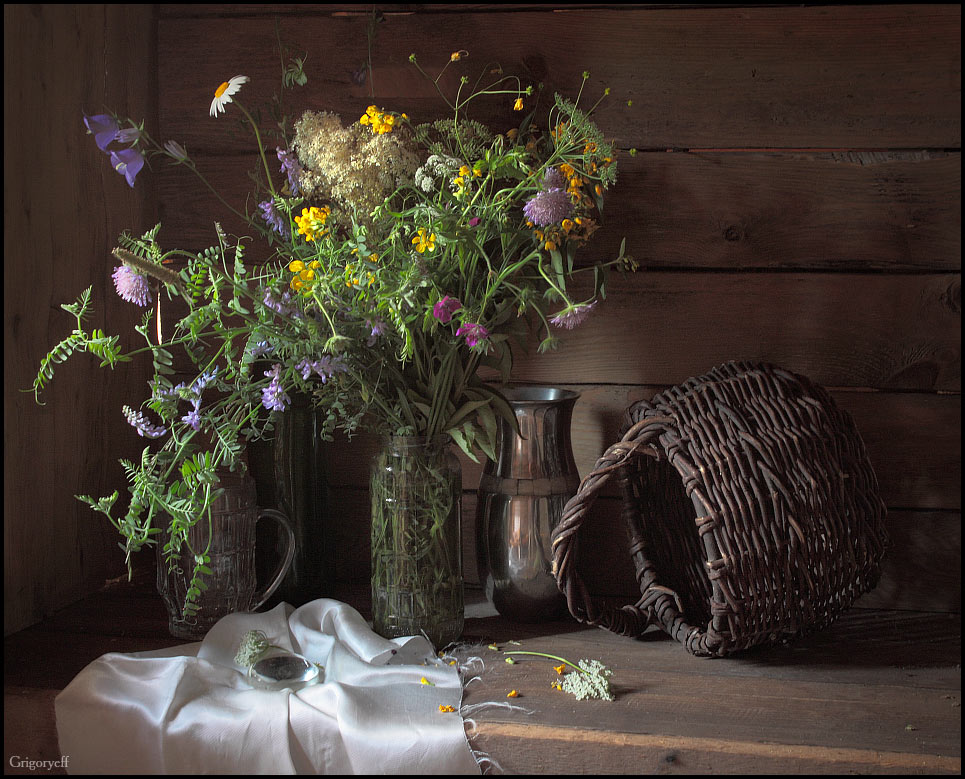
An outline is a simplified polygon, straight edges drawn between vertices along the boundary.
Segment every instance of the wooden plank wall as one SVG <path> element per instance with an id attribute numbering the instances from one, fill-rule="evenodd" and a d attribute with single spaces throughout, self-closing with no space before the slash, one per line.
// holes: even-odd
<path id="1" fill-rule="evenodd" d="M 960 610 L 960 205 L 960 5 L 685 6 L 641 5 L 408 4 L 384 6 L 372 46 L 374 71 L 364 85 L 353 78 L 366 59 L 372 5 L 163 5 L 157 7 L 157 138 L 184 144 L 212 183 L 241 205 L 255 161 L 248 139 L 228 133 L 231 119 L 207 117 L 214 87 L 239 72 L 252 78 L 242 97 L 249 108 L 270 97 L 280 79 L 274 32 L 307 54 L 308 83 L 291 109 L 329 110 L 354 119 L 372 101 L 422 120 L 444 115 L 443 105 L 407 61 L 413 52 L 431 73 L 460 48 L 471 54 L 452 75 L 474 75 L 489 61 L 567 94 L 589 70 L 588 95 L 612 90 L 597 119 L 620 150 L 620 179 L 606 205 L 605 222 L 586 259 L 612 257 L 623 237 L 641 268 L 635 275 L 613 278 L 606 304 L 553 355 L 521 357 L 514 379 L 572 387 L 581 391 L 572 437 L 581 474 L 616 439 L 626 405 L 730 359 L 764 358 L 824 383 L 858 422 L 881 482 L 894 542 L 880 587 L 861 602 L 866 605 L 929 610 Z M 375 443 L 364 438 L 332 445 L 330 530 L 338 545 L 337 579 L 364 582 L 368 572 L 367 467 Z M 157 187 L 163 241 L 197 250 L 212 244 L 214 220 L 233 228 L 224 211 L 183 169 L 163 166 L 141 178 Z M 597 502 L 588 525 L 597 566 L 585 577 L 595 590 L 631 598 L 633 585 L 612 495 Z M 480 466 L 464 461 L 466 574 L 475 581 L 473 511 Z M 509 128 L 516 118 L 505 106 L 488 106 L 480 118 Z M 122 224 L 138 231 L 154 226 L 154 213 Z"/>
<path id="2" fill-rule="evenodd" d="M 123 572 L 124 564 L 113 529 L 73 497 L 77 493 L 105 495 L 124 487 L 124 474 L 116 459 L 139 456 L 141 442 L 121 415 L 121 405 L 140 403 L 150 372 L 150 364 L 112 373 L 83 358 L 59 367 L 40 408 L 29 391 L 42 357 L 75 326 L 74 318 L 59 308 L 93 284 L 93 317 L 89 325 L 125 335 L 124 343 L 134 346 L 141 313 L 114 295 L 110 251 L 118 233 L 130 225 L 146 225 L 156 214 L 153 185 L 132 190 L 87 135 L 81 118 L 113 108 L 154 119 L 156 11 L 149 5 L 78 5 L 4 4 L 4 548 L 4 630 L 7 635 L 82 597 Z"/>

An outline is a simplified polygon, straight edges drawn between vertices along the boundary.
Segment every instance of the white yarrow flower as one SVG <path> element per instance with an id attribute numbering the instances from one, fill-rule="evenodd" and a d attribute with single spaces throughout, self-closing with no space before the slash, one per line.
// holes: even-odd
<path id="1" fill-rule="evenodd" d="M 211 104 L 210 111 L 210 117 L 217 117 L 218 113 L 224 113 L 226 104 L 232 102 L 231 96 L 237 93 L 243 84 L 249 81 L 249 77 L 240 75 L 233 77 L 228 81 L 222 83 L 215 92 L 215 96 Z"/>

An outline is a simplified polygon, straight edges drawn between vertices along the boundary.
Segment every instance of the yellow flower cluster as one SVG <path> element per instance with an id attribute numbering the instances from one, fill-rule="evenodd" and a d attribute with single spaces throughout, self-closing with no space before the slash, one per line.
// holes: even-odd
<path id="1" fill-rule="evenodd" d="M 424 228 L 419 228 L 416 236 L 411 240 L 419 254 L 430 250 L 430 252 L 434 250 L 436 237 L 434 233 L 430 233 Z"/>
<path id="2" fill-rule="evenodd" d="M 301 216 L 296 216 L 294 219 L 298 227 L 298 233 L 305 235 L 306 241 L 314 242 L 317 237 L 321 237 L 327 234 L 328 230 L 324 227 L 331 213 L 331 209 L 327 206 L 319 208 L 320 207 L 303 208 Z"/>
<path id="3" fill-rule="evenodd" d="M 455 188 L 455 196 L 460 197 L 466 193 L 467 180 L 480 177 L 482 173 L 481 169 L 476 165 L 471 169 L 466 165 L 462 165 L 459 170 L 457 175 L 452 182 Z"/>
<path id="4" fill-rule="evenodd" d="M 359 123 L 365 126 L 369 126 L 374 134 L 383 134 L 390 133 L 394 128 L 396 121 L 395 115 L 380 111 L 375 105 L 371 105 L 366 109 L 366 113 L 359 119 Z"/>
<path id="5" fill-rule="evenodd" d="M 307 265 L 302 260 L 294 260 L 289 264 L 288 268 L 294 275 L 290 282 L 291 288 L 295 291 L 308 291 L 308 284 L 315 279 L 315 270 L 322 264 L 317 260 L 313 261 Z"/>
<path id="6" fill-rule="evenodd" d="M 542 229 L 534 229 L 534 235 L 548 252 L 558 248 L 566 241 L 572 241 L 585 242 L 591 233 L 597 229 L 597 225 L 594 220 L 586 217 L 565 218 L 560 225 L 552 225 Z M 535 227 L 532 222 L 527 222 L 529 227 Z"/>

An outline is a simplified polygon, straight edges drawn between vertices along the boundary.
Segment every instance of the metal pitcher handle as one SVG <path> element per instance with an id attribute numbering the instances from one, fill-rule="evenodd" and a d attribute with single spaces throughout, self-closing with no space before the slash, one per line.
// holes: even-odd
<path id="1" fill-rule="evenodd" d="M 284 530 L 287 540 L 287 548 L 285 554 L 268 586 L 262 591 L 256 592 L 252 597 L 252 604 L 249 610 L 254 611 L 261 607 L 278 588 L 287 574 L 293 562 L 295 551 L 295 536 L 288 519 L 282 512 L 272 509 L 259 509 L 258 521 L 265 519 L 275 519 Z"/>

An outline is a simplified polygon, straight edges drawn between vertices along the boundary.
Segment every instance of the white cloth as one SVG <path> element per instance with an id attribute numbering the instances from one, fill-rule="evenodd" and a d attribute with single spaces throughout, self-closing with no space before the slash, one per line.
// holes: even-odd
<path id="1" fill-rule="evenodd" d="M 356 610 L 338 601 L 320 599 L 296 609 L 285 603 L 266 613 L 234 613 L 217 622 L 202 642 L 151 652 L 105 654 L 86 667 L 54 700 L 61 754 L 68 756 L 69 773 L 124 774 L 480 774 L 479 768 L 468 745 L 460 710 L 463 686 L 456 669 L 436 659 L 431 644 L 423 637 L 387 640 L 375 634 Z M 324 682 L 295 691 L 253 689 L 244 671 L 233 660 L 245 632 L 262 629 L 273 643 L 324 666 Z M 454 713 L 441 712 L 440 707 L 452 706 Z"/>

